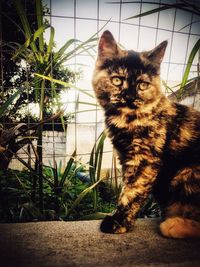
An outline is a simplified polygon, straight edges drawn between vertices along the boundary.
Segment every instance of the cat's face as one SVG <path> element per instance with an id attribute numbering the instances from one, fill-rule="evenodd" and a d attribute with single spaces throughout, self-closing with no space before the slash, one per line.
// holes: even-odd
<path id="1" fill-rule="evenodd" d="M 100 104 L 104 107 L 115 106 L 128 106 L 132 108 L 136 108 L 140 106 L 154 101 L 160 93 L 160 78 L 159 74 L 160 70 L 160 66 L 167 44 L 166 40 L 154 49 L 148 52 L 143 52 L 139 53 L 134 51 L 130 51 L 122 50 L 117 44 L 112 35 L 109 31 L 105 31 L 100 39 L 97 59 L 93 79 L 93 85 L 95 92 Z"/>

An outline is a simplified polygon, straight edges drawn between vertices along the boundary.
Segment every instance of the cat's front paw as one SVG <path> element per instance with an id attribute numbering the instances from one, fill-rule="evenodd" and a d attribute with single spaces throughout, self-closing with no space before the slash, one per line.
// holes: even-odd
<path id="1" fill-rule="evenodd" d="M 128 224 L 126 227 L 121 221 L 120 223 L 118 219 L 117 221 L 117 219 L 114 215 L 112 216 L 106 216 L 102 222 L 100 226 L 100 230 L 105 233 L 112 233 L 121 234 L 127 232 L 129 229 Z"/>

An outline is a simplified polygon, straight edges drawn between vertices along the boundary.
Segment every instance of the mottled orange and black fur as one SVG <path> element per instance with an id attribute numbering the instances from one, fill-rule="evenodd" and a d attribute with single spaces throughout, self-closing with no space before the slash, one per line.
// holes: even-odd
<path id="1" fill-rule="evenodd" d="M 101 231 L 112 233 L 123 233 L 132 228 L 137 214 L 149 193 L 153 193 L 161 208 L 163 216 L 163 221 L 160 226 L 161 231 L 164 236 L 178 238 L 200 237 L 200 113 L 189 107 L 176 103 L 172 103 L 162 94 L 160 86 L 160 66 L 168 42 L 163 42 L 151 51 L 138 53 L 134 51 L 127 51 L 120 48 L 109 31 L 105 31 L 101 37 L 99 44 L 98 56 L 92 82 L 96 96 L 105 113 L 105 120 L 109 136 L 119 156 L 123 171 L 124 186 L 118 201 L 117 211 L 111 216 L 106 216 L 101 225 Z"/>

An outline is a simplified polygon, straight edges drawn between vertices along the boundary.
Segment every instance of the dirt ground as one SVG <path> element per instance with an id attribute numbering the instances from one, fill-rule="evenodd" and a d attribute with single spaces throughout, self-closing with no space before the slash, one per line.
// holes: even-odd
<path id="1" fill-rule="evenodd" d="M 114 266 L 118 267 L 147 266 L 162 266 L 195 267 L 200 266 L 200 240 L 175 240 L 167 239 L 161 236 L 158 231 L 158 221 L 149 219 L 143 220 L 141 219 L 137 221 L 134 231 L 121 235 L 102 234 L 99 230 L 100 221 L 59 222 L 43 222 L 12 224 L 0 224 L 0 267 L 11 267 L 49 267 L 94 266 L 110 267 Z"/>

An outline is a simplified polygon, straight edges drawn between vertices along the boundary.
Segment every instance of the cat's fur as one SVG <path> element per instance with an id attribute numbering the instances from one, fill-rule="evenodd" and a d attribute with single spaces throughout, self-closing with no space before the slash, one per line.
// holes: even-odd
<path id="1" fill-rule="evenodd" d="M 200 113 L 192 108 L 176 103 L 170 102 L 162 93 L 160 87 L 160 66 L 167 44 L 166 40 L 151 51 L 138 53 L 134 51 L 127 51 L 120 48 L 109 31 L 105 31 L 100 39 L 96 64 L 92 82 L 96 96 L 105 113 L 105 121 L 110 139 L 118 153 L 122 166 L 124 181 L 124 186 L 118 201 L 118 207 L 114 214 L 105 218 L 101 225 L 101 231 L 112 233 L 123 233 L 132 228 L 137 214 L 149 193 L 153 193 L 161 208 L 163 215 L 163 221 L 160 226 L 161 231 L 164 236 L 178 238 L 200 237 Z"/>

